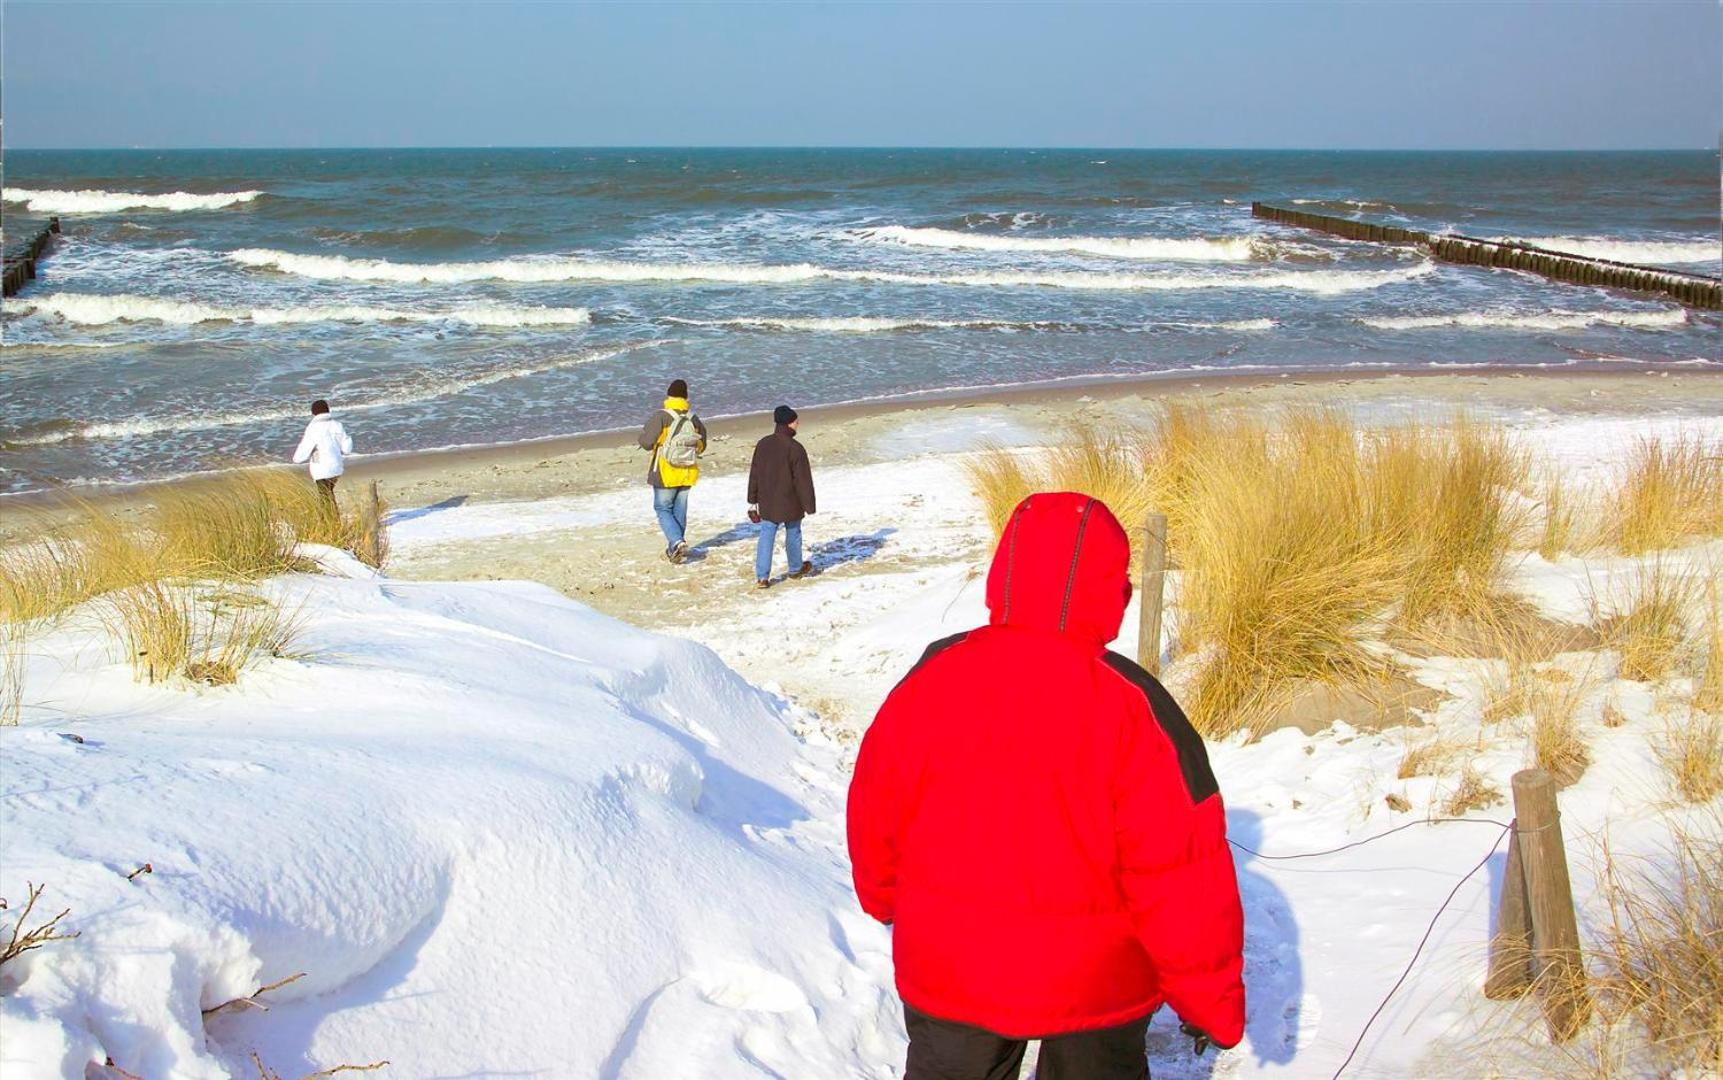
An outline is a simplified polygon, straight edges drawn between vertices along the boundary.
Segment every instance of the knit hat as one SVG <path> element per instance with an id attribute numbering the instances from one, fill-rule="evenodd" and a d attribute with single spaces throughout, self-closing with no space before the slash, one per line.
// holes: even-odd
<path id="1" fill-rule="evenodd" d="M 780 405 L 774 410 L 773 417 L 774 423 L 778 425 L 787 425 L 797 420 L 798 415 L 794 409 L 787 405 Z"/>

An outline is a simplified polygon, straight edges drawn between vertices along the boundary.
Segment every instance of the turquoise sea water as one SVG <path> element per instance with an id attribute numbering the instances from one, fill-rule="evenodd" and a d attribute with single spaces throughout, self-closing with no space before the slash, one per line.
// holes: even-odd
<path id="1" fill-rule="evenodd" d="M 9 243 L 51 212 L 66 230 L 38 280 L 6 305 L 0 336 L 0 491 L 160 476 L 283 456 L 293 445 L 309 398 L 329 397 L 367 452 L 495 442 L 631 425 L 672 376 L 686 377 L 706 414 L 887 397 L 932 390 L 1198 370 L 1452 365 L 1709 364 L 1723 355 L 1723 320 L 1659 301 L 1503 272 L 1436 264 L 1411 251 L 1342 241 L 1251 220 L 1252 198 L 1468 235 L 1519 237 L 1579 253 L 1719 273 L 1718 161 L 1708 153 L 1604 154 L 842 150 L 563 150 L 9 152 L 5 160 L 5 223 Z"/>

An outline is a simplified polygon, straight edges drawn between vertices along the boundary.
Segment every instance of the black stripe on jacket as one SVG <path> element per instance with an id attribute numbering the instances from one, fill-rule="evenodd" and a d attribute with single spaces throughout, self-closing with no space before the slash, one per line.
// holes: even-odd
<path id="1" fill-rule="evenodd" d="M 1171 695 L 1155 677 L 1135 662 L 1109 650 L 1104 655 L 1104 662 L 1145 695 L 1152 717 L 1171 742 L 1176 752 L 1185 784 L 1194 805 L 1219 792 L 1218 785 L 1211 769 L 1203 740 Z"/>

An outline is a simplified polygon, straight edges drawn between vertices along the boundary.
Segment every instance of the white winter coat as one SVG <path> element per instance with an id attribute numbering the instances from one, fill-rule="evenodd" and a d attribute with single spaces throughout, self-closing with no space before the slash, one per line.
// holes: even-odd
<path id="1" fill-rule="evenodd" d="M 293 458 L 294 463 L 309 463 L 310 476 L 315 480 L 339 477 L 344 471 L 344 458 L 353 451 L 353 443 L 341 423 L 325 412 L 314 417 L 308 425 Z"/>

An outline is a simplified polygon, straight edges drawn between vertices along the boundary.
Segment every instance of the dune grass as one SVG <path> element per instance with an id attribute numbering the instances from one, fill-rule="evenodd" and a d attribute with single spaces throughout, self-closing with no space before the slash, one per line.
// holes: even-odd
<path id="1" fill-rule="evenodd" d="M 1524 516 L 1513 493 L 1524 486 L 1529 464 L 1501 430 L 1462 420 L 1451 425 L 1361 429 L 1345 412 L 1329 409 L 1218 413 L 1176 402 L 1162 406 L 1145 429 L 1124 433 L 1080 429 L 1073 443 L 1039 459 L 993 447 L 970 461 L 971 482 L 997 532 L 1022 496 L 1047 487 L 1082 491 L 1106 501 L 1130 528 L 1151 508 L 1168 515 L 1169 564 L 1181 571 L 1179 651 L 1205 653 L 1186 703 L 1196 725 L 1209 734 L 1261 727 L 1284 701 L 1284 689 L 1301 682 L 1370 686 L 1392 674 L 1392 667 L 1363 644 L 1386 617 L 1418 626 L 1444 613 L 1486 611 L 1499 600 L 1502 576 Z"/>
<path id="2" fill-rule="evenodd" d="M 0 673 L 0 720 L 18 715 L 22 676 L 15 643 L 81 605 L 91 604 L 141 680 L 152 684 L 179 678 L 215 685 L 230 683 L 258 656 L 285 653 L 303 621 L 254 593 L 246 603 L 198 604 L 193 583 L 215 581 L 244 584 L 303 568 L 307 563 L 295 552 L 300 543 L 322 543 L 346 548 L 373 566 L 381 566 L 388 554 L 386 507 L 373 484 L 350 514 L 335 512 L 303 478 L 275 471 L 254 471 L 164 486 L 149 506 L 131 513 L 92 503 L 81 504 L 36 537 L 0 551 L 0 620 L 7 634 Z"/>
<path id="3" fill-rule="evenodd" d="M 1687 641 L 1689 613 L 1698 597 L 1699 582 L 1691 575 L 1671 569 L 1661 558 L 1637 566 L 1626 585 L 1614 588 L 1609 595 L 1590 597 L 1593 616 L 1601 631 L 1605 644 L 1619 652 L 1621 678 L 1653 683 L 1670 675 L 1680 663 Z"/>
<path id="4" fill-rule="evenodd" d="M 1608 500 L 1604 527 L 1607 539 L 1620 553 L 1632 555 L 1665 549 L 1691 537 L 1723 535 L 1723 439 L 1709 439 L 1697 434 L 1683 434 L 1670 439 L 1651 437 L 1637 439 L 1630 452 L 1621 482 Z"/>
<path id="5" fill-rule="evenodd" d="M 1541 492 L 1539 534 L 1536 550 L 1542 558 L 1553 561 L 1576 547 L 1578 518 L 1574 497 L 1557 473 L 1551 472 L 1543 477 Z"/>
<path id="6" fill-rule="evenodd" d="M 1529 699 L 1530 733 L 1530 756 L 1533 765 L 1549 772 L 1560 786 L 1571 785 L 1583 775 L 1590 763 L 1590 750 L 1579 725 L 1579 712 L 1591 687 L 1589 679 L 1571 678 L 1561 681 L 1537 679 Z"/>
<path id="7" fill-rule="evenodd" d="M 116 590 L 101 597 L 104 621 L 121 645 L 124 657 L 139 680 L 154 685 L 184 674 L 192 658 L 196 615 L 186 590 L 158 577 Z"/>
<path id="8" fill-rule="evenodd" d="M 1723 713 L 1723 609 L 1721 609 L 1717 574 L 1713 572 L 1707 584 L 1704 616 L 1692 704 L 1695 709 L 1710 713 Z"/>
<path id="9" fill-rule="evenodd" d="M 1658 859 L 1619 860 L 1604 843 L 1604 869 L 1599 882 L 1611 915 L 1588 950 L 1593 959 L 1593 986 L 1599 996 L 1605 1029 L 1627 1020 L 1643 1035 L 1643 1045 L 1634 1047 L 1635 1067 L 1611 1075 L 1707 1076 L 1723 1073 L 1723 815 L 1714 813 L 1690 827 L 1678 829 L 1669 850 Z"/>
<path id="10" fill-rule="evenodd" d="M 972 489 L 980 501 L 992 532 L 996 537 L 1002 534 L 1012 512 L 1022 499 L 1042 488 L 1043 480 L 1039 463 L 1000 445 L 988 444 L 965 461 L 964 466 Z"/>
<path id="11" fill-rule="evenodd" d="M 1676 790 L 1686 802 L 1701 804 L 1723 794 L 1723 715 L 1704 712 L 1690 706 L 1683 715 L 1669 716 L 1658 755 Z"/>

